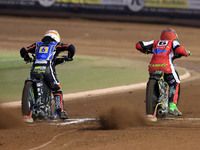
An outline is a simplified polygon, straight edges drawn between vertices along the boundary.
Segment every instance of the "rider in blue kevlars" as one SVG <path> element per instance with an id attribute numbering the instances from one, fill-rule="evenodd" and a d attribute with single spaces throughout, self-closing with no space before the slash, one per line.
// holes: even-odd
<path id="1" fill-rule="evenodd" d="M 45 33 L 45 34 L 43 38 L 40 42 L 35 43 L 30 46 L 26 47 L 23 47 L 20 51 L 21 57 L 27 62 L 31 62 L 32 60 L 28 53 L 32 53 L 36 55 L 35 62 L 34 60 L 33 65 L 31 69 L 31 77 L 35 77 L 37 75 L 35 71 L 34 70 L 35 67 L 40 66 L 45 66 L 46 68 L 45 72 L 43 74 L 45 83 L 47 84 L 52 91 L 54 98 L 56 106 L 56 111 L 60 119 L 68 119 L 68 115 L 66 114 L 64 106 L 63 95 L 60 84 L 56 76 L 55 66 L 62 63 L 66 61 L 72 61 L 75 53 L 75 47 L 71 44 L 65 44 L 60 42 L 60 37 L 59 33 L 55 30 L 50 30 Z M 68 56 L 64 56 L 61 58 L 56 58 L 59 54 L 60 53 L 65 51 L 68 51 Z"/>

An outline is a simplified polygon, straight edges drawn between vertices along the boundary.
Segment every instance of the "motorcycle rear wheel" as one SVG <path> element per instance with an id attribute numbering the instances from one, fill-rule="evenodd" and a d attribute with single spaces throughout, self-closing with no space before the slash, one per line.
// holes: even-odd
<path id="1" fill-rule="evenodd" d="M 153 79 L 149 79 L 148 84 L 147 82 L 146 95 L 146 114 L 149 115 L 153 115 L 154 113 L 155 108 L 158 100 L 159 94 L 159 89 L 158 85 L 157 80 Z"/>
<path id="2" fill-rule="evenodd" d="M 23 92 L 22 95 L 22 115 L 25 116 L 30 116 L 31 110 L 31 109 L 33 106 L 33 105 L 35 98 L 34 93 L 33 82 L 29 81 L 27 81 L 24 86 Z"/>

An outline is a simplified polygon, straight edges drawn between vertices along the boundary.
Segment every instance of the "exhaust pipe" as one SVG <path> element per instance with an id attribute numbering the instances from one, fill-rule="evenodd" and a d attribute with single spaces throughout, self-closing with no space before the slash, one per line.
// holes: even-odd
<path id="1" fill-rule="evenodd" d="M 163 110 L 161 107 L 160 109 L 158 109 L 157 113 L 158 111 L 158 115 L 163 116 L 167 115 L 168 113 L 168 111 L 167 110 Z"/>

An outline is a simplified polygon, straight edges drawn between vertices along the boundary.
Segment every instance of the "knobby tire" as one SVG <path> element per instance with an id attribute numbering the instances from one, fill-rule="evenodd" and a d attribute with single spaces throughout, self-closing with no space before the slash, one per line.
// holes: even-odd
<path id="1" fill-rule="evenodd" d="M 147 82 L 146 95 L 146 114 L 150 114 L 153 115 L 154 113 L 155 106 L 156 106 L 159 95 L 159 89 L 157 81 L 154 79 L 149 79 L 148 84 Z"/>
<path id="2" fill-rule="evenodd" d="M 24 86 L 24 87 L 22 95 L 22 115 L 30 115 L 31 109 L 33 102 L 34 93 L 33 88 L 33 82 L 29 81 L 27 81 Z"/>

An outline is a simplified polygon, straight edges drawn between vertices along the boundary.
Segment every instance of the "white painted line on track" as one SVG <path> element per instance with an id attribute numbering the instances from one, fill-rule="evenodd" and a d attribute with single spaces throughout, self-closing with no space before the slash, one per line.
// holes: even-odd
<path id="1" fill-rule="evenodd" d="M 95 121 L 99 119 L 93 118 L 84 118 L 82 119 L 67 119 L 64 123 L 62 120 L 62 123 L 50 123 L 50 125 L 65 125 L 76 124 L 89 121 Z"/>
<path id="2" fill-rule="evenodd" d="M 102 89 L 87 91 L 74 93 L 66 94 L 63 95 L 64 100 L 67 101 L 77 99 L 90 97 L 94 97 L 99 96 L 113 94 L 125 92 L 132 91 L 139 89 L 145 89 L 147 82 L 141 82 L 143 83 L 139 83 L 128 85 L 114 87 Z M 14 108 L 21 107 L 21 101 L 14 101 L 16 102 L 12 102 L 4 103 L 0 104 L 1 107 L 10 107 Z M 181 68 L 185 70 L 185 74 L 184 74 L 180 76 L 180 80 L 183 80 L 188 78 L 192 75 L 186 70 L 187 69 Z"/>
<path id="3" fill-rule="evenodd" d="M 200 121 L 200 118 L 163 118 L 160 120 L 175 120 L 178 121 L 176 120 L 185 121 Z"/>
<path id="4" fill-rule="evenodd" d="M 80 92 L 76 93 L 68 94 L 63 95 L 63 96 L 66 101 L 69 100 L 77 99 L 78 98 L 93 97 L 112 94 L 119 93 L 121 93 L 131 91 L 133 91 L 137 89 L 145 89 L 146 87 L 147 82 L 141 82 L 143 83 L 138 83 L 134 84 L 121 86 L 108 88 L 95 90 L 91 91 Z M 188 78 L 192 75 L 185 69 L 185 75 L 184 73 L 181 77 L 180 75 L 180 80 L 183 80 Z"/>
<path id="5" fill-rule="evenodd" d="M 16 101 L 12 102 L 2 103 L 0 105 L 2 107 L 10 107 L 14 108 L 21 107 L 21 101 Z"/>
<path id="6" fill-rule="evenodd" d="M 115 87 L 108 88 L 95 90 L 82 92 L 67 94 L 63 95 L 64 99 L 67 100 L 71 100 L 79 98 L 92 97 L 100 96 L 103 95 L 107 95 L 111 94 L 120 93 L 124 92 L 131 91 L 138 89 L 142 89 L 146 87 L 146 83 L 148 82 L 141 82 L 143 83 L 138 83 L 130 85 L 127 85 Z"/>

